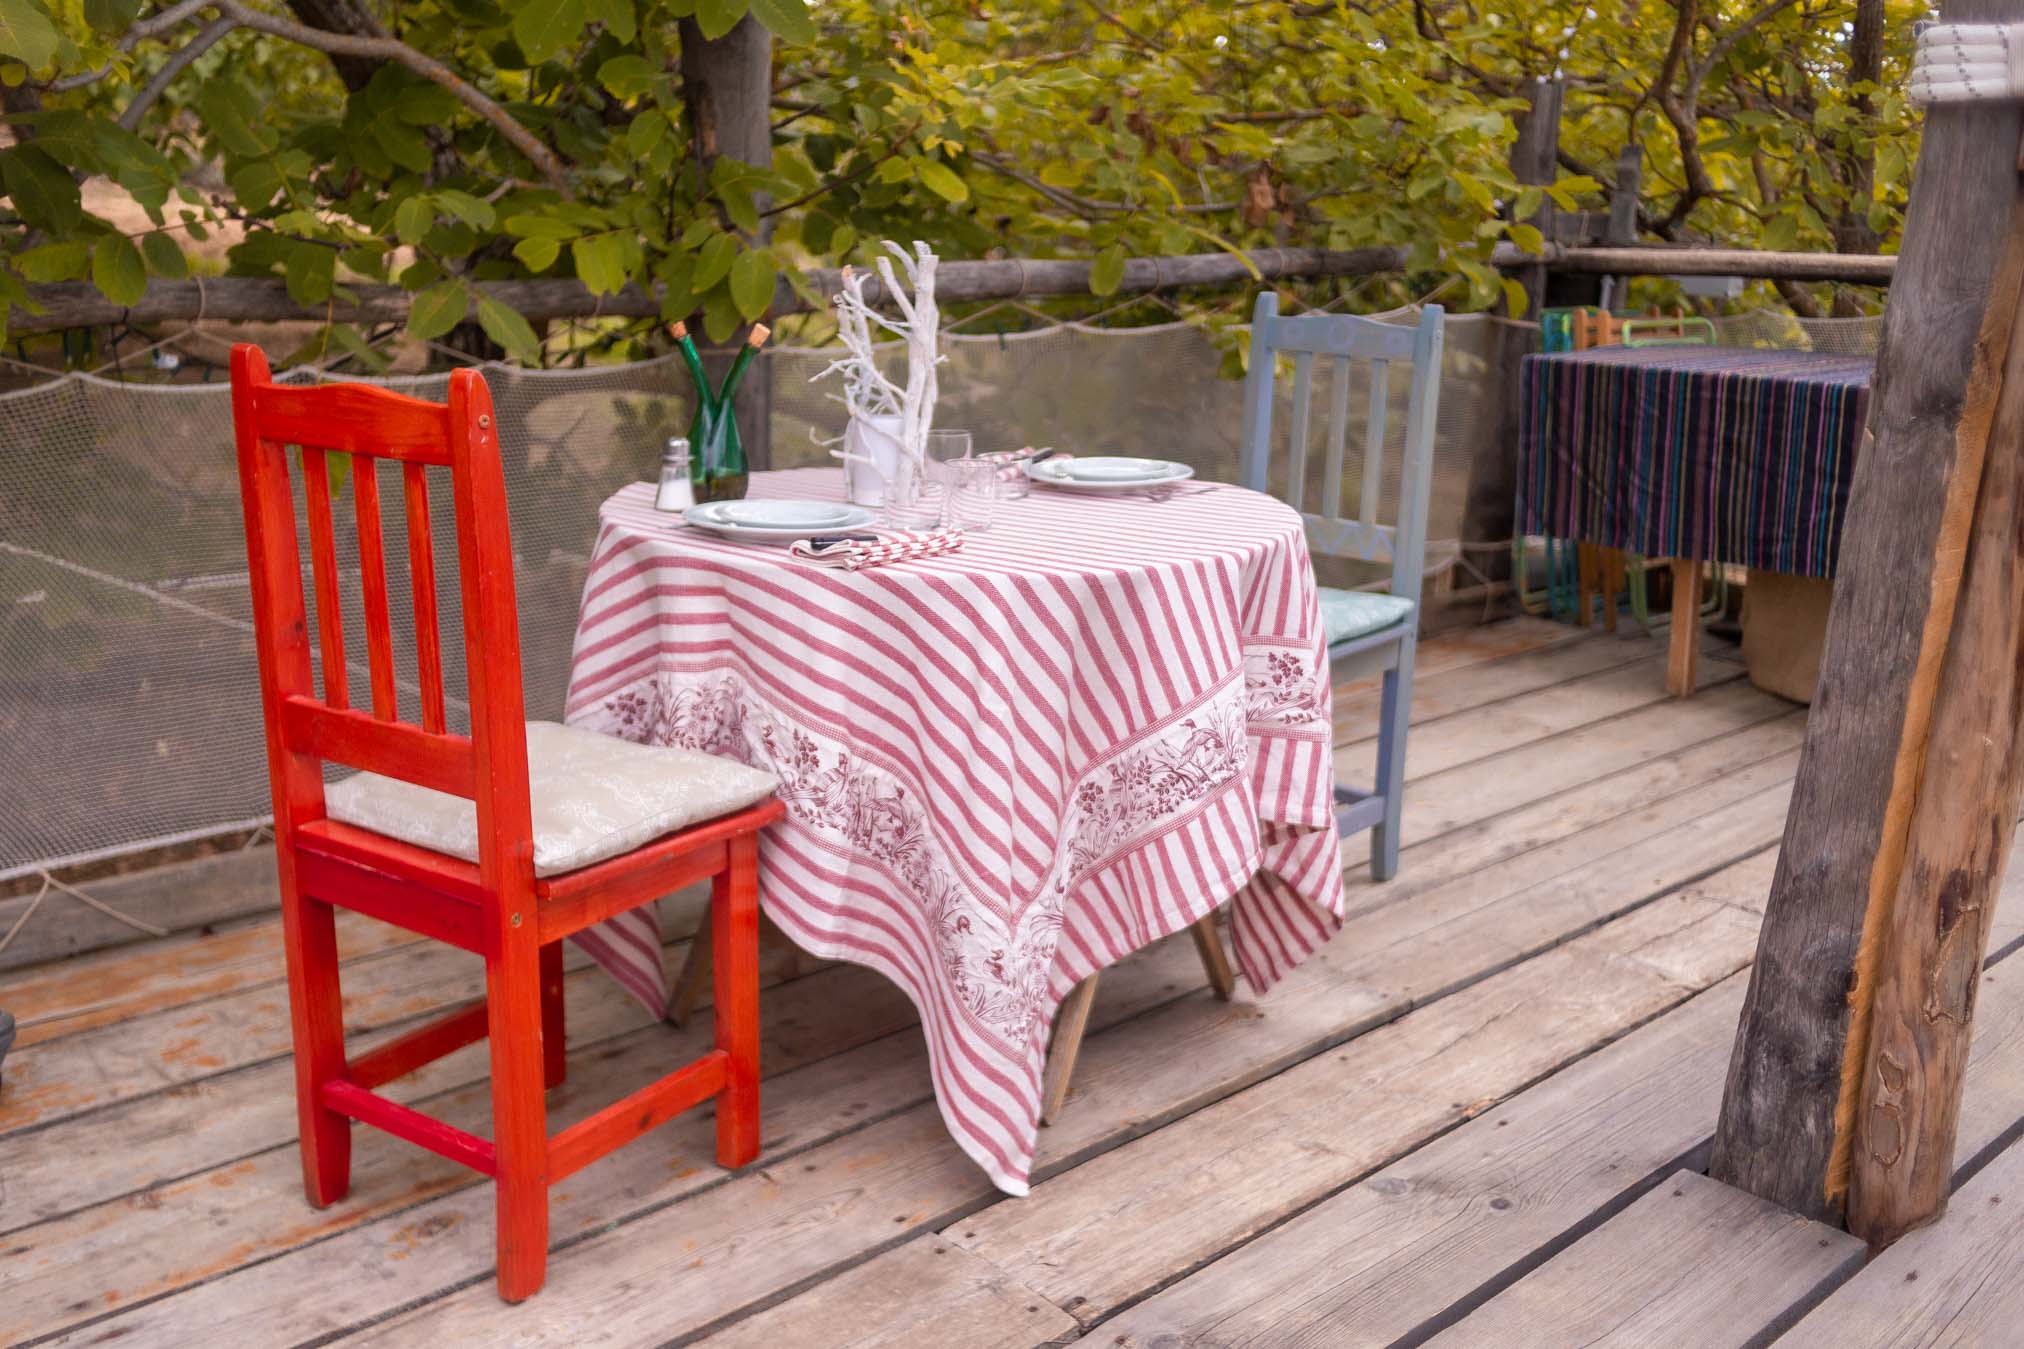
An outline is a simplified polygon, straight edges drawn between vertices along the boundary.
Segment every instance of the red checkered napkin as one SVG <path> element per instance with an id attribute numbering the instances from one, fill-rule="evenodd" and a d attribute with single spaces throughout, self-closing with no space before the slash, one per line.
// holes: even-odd
<path id="1" fill-rule="evenodd" d="M 792 555 L 817 564 L 855 570 L 956 551 L 963 546 L 963 531 L 959 528 L 946 528 L 922 533 L 880 532 L 876 542 L 845 541 L 818 548 L 808 539 L 795 540 L 789 547 Z"/>

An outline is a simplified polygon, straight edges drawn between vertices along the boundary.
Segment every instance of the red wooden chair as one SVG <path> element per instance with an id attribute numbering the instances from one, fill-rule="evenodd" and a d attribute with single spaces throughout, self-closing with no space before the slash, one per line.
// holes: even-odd
<path id="1" fill-rule="evenodd" d="M 783 813 L 766 777 L 731 761 L 645 747 L 539 722 L 532 770 L 523 704 L 506 499 L 490 392 L 475 371 L 453 373 L 445 406 L 362 385 L 277 386 L 259 350 L 243 344 L 232 352 L 233 400 L 267 738 L 295 1051 L 302 1155 L 308 1199 L 320 1208 L 348 1192 L 351 1120 L 372 1124 L 496 1179 L 499 1293 L 516 1302 L 542 1287 L 548 1244 L 548 1186 L 695 1104 L 717 1096 L 716 1149 L 721 1166 L 742 1167 L 758 1154 L 756 831 Z M 717 1046 L 690 1064 L 550 1137 L 543 1092 L 564 1079 L 563 937 L 706 876 L 711 878 Z M 333 905 L 360 912 L 483 956 L 486 997 L 369 1052 L 348 1059 L 344 1045 Z M 663 818 L 630 819 L 591 865 L 547 856 L 535 824 L 570 787 L 569 773 L 541 761 L 552 741 L 576 754 L 670 755 L 674 772 L 702 768 L 703 787 L 678 779 L 675 793 L 698 824 L 641 843 Z M 426 472 L 446 467 L 452 486 L 464 611 L 471 735 L 447 731 Z M 372 1089 L 489 1035 L 494 1137 L 482 1139 L 379 1095 Z M 400 461 L 418 650 L 420 725 L 399 719 L 376 459 Z M 310 449 L 350 454 L 370 692 L 369 709 L 349 705 L 327 456 Z M 368 770 L 329 789 L 370 803 L 373 784 L 408 794 L 393 813 L 462 812 L 464 858 L 424 846 L 333 818 L 320 766 L 326 760 Z M 323 689 L 316 694 L 287 447 L 300 445 Z"/>

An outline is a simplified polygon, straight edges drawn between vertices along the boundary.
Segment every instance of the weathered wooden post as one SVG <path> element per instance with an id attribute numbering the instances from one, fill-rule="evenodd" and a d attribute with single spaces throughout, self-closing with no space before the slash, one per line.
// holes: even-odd
<path id="1" fill-rule="evenodd" d="M 1605 238 L 1606 243 L 1613 246 L 1628 246 L 1636 243 L 1638 230 L 1638 208 L 1641 186 L 1643 147 L 1637 140 L 1631 139 L 1620 153 L 1617 161 Z M 1606 308 L 1619 297 L 1616 291 L 1627 283 L 1627 278 L 1605 276 L 1599 288 L 1597 303 Z"/>
<path id="2" fill-rule="evenodd" d="M 2018 815 L 2017 751 L 2024 628 L 2019 562 L 2024 436 L 2024 342 L 2013 341 L 2024 302 L 2024 196 L 2018 170 L 2020 107 L 2014 101 L 1935 105 L 1928 118 L 1870 402 L 1871 443 L 1856 468 L 1822 669 L 1780 857 L 1727 1081 L 1713 1159 L 1713 1176 L 1810 1216 L 1841 1221 L 1872 1241 L 1886 1241 L 1940 1213 L 1949 1188 L 1955 1128 L 1988 913 Z M 2024 0 L 1959 0 L 1944 7 L 1946 22 L 2024 21 Z"/>
<path id="3" fill-rule="evenodd" d="M 1543 185 L 1552 183 L 1558 176 L 1558 148 L 1559 126 L 1565 91 L 1563 79 L 1535 78 L 1524 92 L 1530 108 L 1514 117 L 1517 134 L 1509 152 L 1509 163 L 1515 180 L 1522 185 Z M 1514 269 L 1527 294 L 1526 311 L 1511 317 L 1537 320 L 1545 303 L 1548 274 L 1543 261 Z M 1550 199 L 1542 203 L 1530 221 L 1549 242 L 1555 238 L 1554 208 Z"/>
<path id="4" fill-rule="evenodd" d="M 1519 330 L 1500 324 L 1487 357 L 1495 369 L 1490 386 L 1498 392 L 1491 435 L 1477 434 L 1463 510 L 1462 537 L 1464 544 L 1501 544 L 1512 537 L 1515 518 L 1516 464 L 1519 423 L 1519 363 L 1538 346 Z M 1523 185 L 1551 184 L 1557 176 L 1558 129 L 1565 83 L 1541 78 L 1525 89 L 1531 108 L 1515 117 L 1517 135 L 1508 153 L 1514 178 Z M 1517 266 L 1514 273 L 1526 290 L 1526 312 L 1510 314 L 1513 319 L 1538 320 L 1546 295 L 1549 274 L 1543 263 Z M 1510 571 L 1509 553 L 1502 550 L 1478 552 L 1476 565 L 1486 580 L 1501 581 Z M 1553 205 L 1548 199 L 1529 220 L 1551 241 L 1553 234 Z"/>

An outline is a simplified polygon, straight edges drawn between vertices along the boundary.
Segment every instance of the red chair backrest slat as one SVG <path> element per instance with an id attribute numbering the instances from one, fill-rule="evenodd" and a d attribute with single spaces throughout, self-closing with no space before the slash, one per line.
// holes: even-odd
<path id="1" fill-rule="evenodd" d="M 483 378 L 465 369 L 452 374 L 447 404 L 436 404 L 367 385 L 280 386 L 257 348 L 240 344 L 232 354 L 234 414 L 278 837 L 324 815 L 321 764 L 326 759 L 470 797 L 478 804 L 482 870 L 532 876 L 525 737 L 510 541 L 495 413 Z M 448 468 L 455 512 L 471 726 L 470 737 L 448 733 L 426 467 Z M 420 725 L 401 721 L 377 464 L 382 458 L 401 461 L 410 588 L 415 614 Z M 320 450 L 350 455 L 371 713 L 350 706 L 329 460 Z M 300 447 L 323 689 L 319 697 L 313 685 L 310 639 L 290 476 L 293 446 Z"/>

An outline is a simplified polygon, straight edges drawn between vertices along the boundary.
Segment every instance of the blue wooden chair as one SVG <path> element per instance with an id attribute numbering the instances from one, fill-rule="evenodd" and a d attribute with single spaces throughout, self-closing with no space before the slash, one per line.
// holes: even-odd
<path id="1" fill-rule="evenodd" d="M 1402 793 L 1442 355 L 1444 315 L 1441 306 L 1427 305 L 1412 328 L 1348 315 L 1279 316 L 1276 293 L 1260 294 L 1254 310 L 1238 481 L 1253 490 L 1279 493 L 1304 519 L 1311 554 L 1391 565 L 1389 594 L 1322 588 L 1321 601 L 1333 682 L 1383 673 L 1377 782 L 1367 791 L 1337 786 L 1336 828 L 1343 837 L 1370 829 L 1372 877 L 1388 881 L 1397 870 Z M 1388 525 L 1379 523 L 1386 443 L 1387 394 L 1391 369 L 1401 363 L 1411 371 L 1399 496 Z M 1344 506 L 1344 462 L 1348 440 L 1350 372 L 1357 364 L 1367 368 L 1368 412 L 1353 511 Z M 1333 365 L 1319 502 L 1309 503 L 1306 490 L 1315 365 L 1319 360 Z M 1292 356 L 1291 422 L 1285 456 L 1275 462 L 1273 443 L 1274 383 L 1280 355 Z"/>

